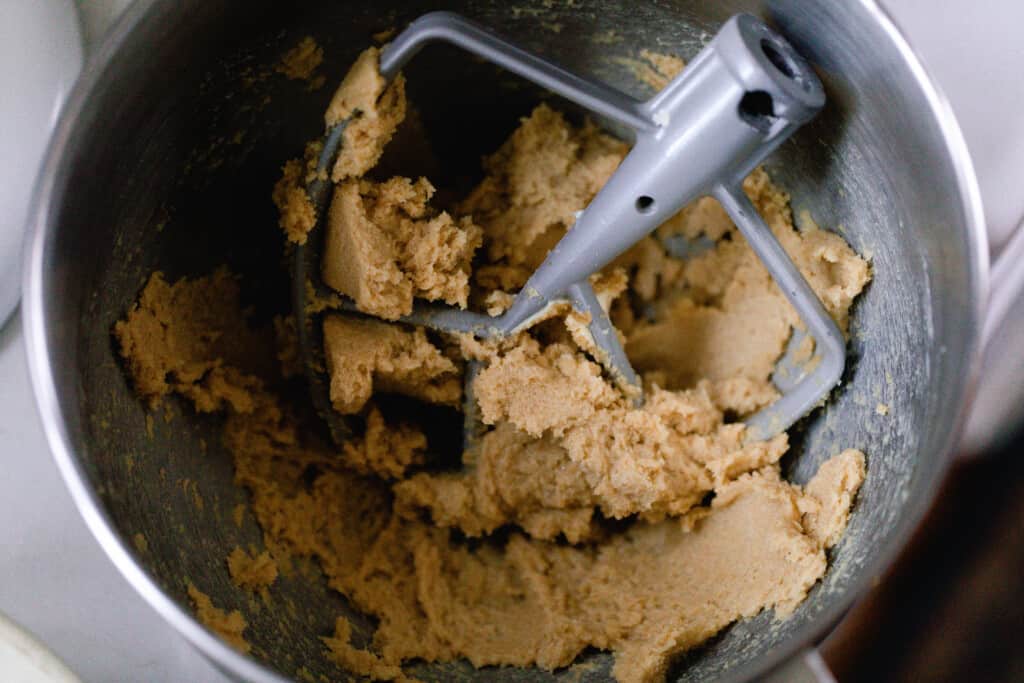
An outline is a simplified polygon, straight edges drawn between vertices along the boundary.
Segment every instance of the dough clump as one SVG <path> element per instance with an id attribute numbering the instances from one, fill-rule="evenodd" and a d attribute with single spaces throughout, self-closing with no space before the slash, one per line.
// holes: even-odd
<path id="1" fill-rule="evenodd" d="M 234 648 L 242 652 L 248 653 L 252 647 L 244 637 L 244 632 L 248 625 L 246 620 L 239 610 L 228 612 L 216 607 L 209 596 L 192 584 L 188 582 L 187 587 L 188 594 L 194 606 L 198 620 Z"/>
<path id="2" fill-rule="evenodd" d="M 469 292 L 470 263 L 481 240 L 481 232 L 467 216 L 457 221 L 446 212 L 432 213 L 427 206 L 435 188 L 425 179 L 393 178 L 380 184 L 367 180 L 342 182 L 335 188 L 328 219 L 323 266 L 323 279 L 326 284 L 353 299 L 362 311 L 392 321 L 411 312 L 414 298 L 439 301 L 466 309 Z"/>
<path id="3" fill-rule="evenodd" d="M 378 680 L 404 680 L 403 663 L 467 659 L 474 665 L 565 667 L 590 647 L 614 652 L 616 679 L 627 682 L 661 681 L 673 657 L 704 642 L 733 622 L 772 608 L 779 619 L 791 614 L 827 569 L 826 550 L 839 542 L 866 471 L 865 456 L 852 448 L 826 459 L 806 487 L 783 480 L 779 464 L 789 445 L 786 433 L 764 442 L 747 442 L 742 419 L 778 398 L 770 376 L 800 320 L 717 202 L 697 200 L 595 277 L 595 286 L 644 381 L 645 403 L 636 408 L 604 373 L 575 314 L 553 307 L 546 319 L 510 340 L 481 342 L 467 335 L 449 338 L 394 322 L 417 298 L 500 311 L 617 167 L 628 148 L 589 123 L 576 127 L 547 105 L 538 106 L 484 164 L 484 178 L 447 213 L 429 208 L 434 189 L 426 178 L 367 178 L 406 111 L 401 76 L 387 86 L 376 70 L 377 50 L 368 50 L 355 64 L 327 110 L 328 124 L 352 116 L 352 141 L 331 173 L 335 184 L 324 264 L 325 281 L 371 317 L 327 312 L 322 321 L 334 409 L 362 420 L 365 429 L 340 446 L 324 442 L 278 390 L 274 372 L 231 361 L 234 348 L 255 333 L 242 324 L 237 280 L 226 271 L 170 284 L 156 273 L 115 333 L 139 395 L 152 404 L 171 392 L 224 415 L 224 439 L 271 558 L 316 558 L 330 586 L 378 623 L 365 650 L 352 644 L 354 625 L 340 614 L 333 633 L 321 634 L 327 657 L 349 671 Z M 870 267 L 840 237 L 812 226 L 796 231 L 787 197 L 759 168 L 743 187 L 837 322 L 846 330 L 851 303 L 870 279 Z M 437 453 L 427 424 L 394 410 L 389 393 L 431 405 L 460 406 L 468 360 L 480 363 L 471 394 L 486 430 L 454 469 L 430 465 Z M 683 260 L 664 246 L 678 236 L 711 240 L 711 249 Z M 295 242 L 299 220 L 284 217 L 293 204 L 279 200 L 286 235 Z M 293 372 L 295 353 L 291 347 L 276 355 Z M 278 338 L 295 342 L 286 322 L 278 321 Z M 303 161 L 285 167 L 284 179 L 302 174 Z M 239 578 L 258 560 L 237 558 Z"/>
<path id="4" fill-rule="evenodd" d="M 275 70 L 289 79 L 306 81 L 309 85 L 310 90 L 315 90 L 322 86 L 325 81 L 324 77 L 315 75 L 316 71 L 323 61 L 324 52 L 312 36 L 305 36 L 296 45 L 285 53 Z"/>
<path id="5" fill-rule="evenodd" d="M 273 584 L 278 576 L 278 570 L 277 563 L 269 553 L 265 551 L 261 553 L 251 553 L 240 547 L 236 547 L 227 558 L 228 569 L 232 580 L 237 586 L 253 591 L 263 591 Z"/>

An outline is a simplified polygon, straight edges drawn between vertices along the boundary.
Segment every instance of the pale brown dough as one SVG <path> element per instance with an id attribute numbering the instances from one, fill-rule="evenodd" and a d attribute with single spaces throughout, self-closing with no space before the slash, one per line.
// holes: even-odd
<path id="1" fill-rule="evenodd" d="M 302 160 L 290 160 L 282 167 L 282 176 L 275 186 L 272 194 L 272 198 L 279 211 L 280 216 L 279 223 L 289 240 L 297 244 L 304 244 L 310 231 L 316 226 L 316 212 L 305 190 L 306 177 Z"/>
<path id="2" fill-rule="evenodd" d="M 487 261 L 474 272 L 478 283 L 488 289 L 515 290 L 522 286 L 547 252 L 573 223 L 576 212 L 583 209 L 617 167 L 627 150 L 624 143 L 603 133 L 591 123 L 579 130 L 569 125 L 561 114 L 544 105 L 539 105 L 498 151 L 483 161 L 487 177 L 457 206 L 458 213 L 471 215 L 475 223 L 483 228 Z"/>
<path id="3" fill-rule="evenodd" d="M 328 648 L 328 657 L 348 671 L 377 680 L 395 681 L 399 683 L 411 683 L 417 680 L 406 676 L 398 665 L 386 663 L 373 653 L 353 646 L 349 643 L 352 628 L 350 622 L 345 617 L 339 617 L 336 621 L 334 634 L 330 637 L 324 636 L 320 638 Z"/>
<path id="4" fill-rule="evenodd" d="M 216 607 L 209 596 L 201 591 L 194 585 L 190 581 L 187 585 L 188 595 L 193 603 L 198 620 L 230 645 L 241 652 L 249 653 L 251 645 L 244 637 L 244 632 L 248 625 L 246 620 L 239 610 L 228 612 Z"/>
<path id="5" fill-rule="evenodd" d="M 331 172 L 332 179 L 336 182 L 363 175 L 376 164 L 406 112 L 404 77 L 400 74 L 388 85 L 380 74 L 377 67 L 379 52 L 378 48 L 369 48 L 358 57 L 333 97 L 325 114 L 325 124 L 330 127 L 350 119 L 343 133 L 343 142 L 339 156 Z"/>
<path id="6" fill-rule="evenodd" d="M 329 213 L 323 264 L 324 283 L 354 300 L 361 310 L 391 321 L 411 312 L 414 298 L 444 302 L 466 308 L 469 292 L 470 261 L 481 240 L 481 232 L 467 216 L 456 221 L 447 212 L 433 213 L 427 205 L 435 189 L 424 177 L 415 182 L 405 178 L 393 178 L 380 184 L 365 180 L 341 182 L 335 190 Z"/>
<path id="7" fill-rule="evenodd" d="M 137 302 L 124 319 L 115 325 L 114 334 L 129 365 L 137 393 L 152 407 L 157 407 L 166 394 L 179 393 L 193 401 L 197 409 L 203 412 L 212 412 L 229 406 L 237 410 L 246 410 L 251 404 L 250 390 L 255 379 L 245 373 L 263 374 L 270 366 L 266 357 L 267 344 L 263 336 L 249 330 L 238 299 L 239 291 L 237 279 L 224 267 L 207 277 L 197 280 L 183 280 L 173 285 L 168 284 L 160 271 L 151 275 Z"/>
<path id="8" fill-rule="evenodd" d="M 636 409 L 592 359 L 583 320 L 556 306 L 530 331 L 500 342 L 430 336 L 422 329 L 342 314 L 327 315 L 324 328 L 332 401 L 339 411 L 365 418 L 365 433 L 338 447 L 320 442 L 284 405 L 264 373 L 234 366 L 218 353 L 249 332 L 236 315 L 197 313 L 198 306 L 238 307 L 237 281 L 225 272 L 169 285 L 156 275 L 115 333 L 140 395 L 152 401 L 175 391 L 201 409 L 225 411 L 224 439 L 272 558 L 315 557 L 334 589 L 379 621 L 369 651 L 351 645 L 351 623 L 339 617 L 333 634 L 322 634 L 328 657 L 350 671 L 379 680 L 403 680 L 402 662 L 468 659 L 472 664 L 563 667 L 590 646 L 615 652 L 615 676 L 623 682 L 660 681 L 672 657 L 705 641 L 735 620 L 772 608 L 780 619 L 792 612 L 827 569 L 825 550 L 839 541 L 866 471 L 864 454 L 850 449 L 828 458 L 805 488 L 781 480 L 778 462 L 789 446 L 785 433 L 765 442 L 745 442 L 742 418 L 778 397 L 769 375 L 799 319 L 716 202 L 704 198 L 683 210 L 658 231 L 715 240 L 712 250 L 687 260 L 674 259 L 655 237 L 646 238 L 595 279 L 595 287 L 619 329 L 632 362 L 645 376 L 645 404 Z M 372 49 L 357 61 L 332 103 L 327 122 L 354 115 L 361 126 L 350 156 L 335 169 L 336 195 L 330 220 L 339 237 L 327 251 L 326 279 L 365 311 L 393 319 L 420 297 L 503 310 L 534 267 L 616 168 L 627 148 L 590 124 L 578 129 L 546 105 L 539 106 L 485 164 L 485 178 L 455 209 L 458 220 L 428 208 L 432 187 L 425 179 L 364 180 L 405 112 L 402 80 L 385 89 Z M 844 330 L 851 303 L 870 278 L 870 268 L 840 237 L 815 228 L 795 231 L 787 197 L 758 169 L 744 189 Z M 456 471 L 425 470 L 432 447 L 421 428 L 381 411 L 373 396 L 386 391 L 451 406 L 460 403 L 465 360 L 483 363 L 472 390 L 489 429 Z M 275 191 L 288 239 L 304 239 L 309 207 L 285 197 L 305 167 L 296 161 Z M 284 319 L 276 324 L 284 373 L 295 372 L 294 331 Z M 499 529 L 508 530 L 506 542 L 485 537 Z M 675 68 L 672 62 L 645 57 L 656 67 Z"/>
<path id="9" fill-rule="evenodd" d="M 281 61 L 277 66 L 275 70 L 290 79 L 308 81 L 311 91 L 324 85 L 324 77 L 315 75 L 316 70 L 322 64 L 324 52 L 312 36 L 306 36 L 297 44 L 283 55 Z"/>
<path id="10" fill-rule="evenodd" d="M 241 588 L 259 592 L 263 591 L 273 584 L 278 576 L 278 569 L 276 561 L 265 551 L 261 553 L 251 553 L 240 547 L 236 547 L 227 558 L 227 564 L 232 581 Z"/>
<path id="11" fill-rule="evenodd" d="M 374 320 L 329 314 L 323 325 L 325 354 L 331 379 L 330 394 L 334 408 L 345 415 L 360 412 L 375 391 L 399 393 L 433 403 L 456 404 L 462 395 L 461 369 L 429 341 L 422 329 L 411 330 Z"/>
<path id="12" fill-rule="evenodd" d="M 387 479 L 400 479 L 409 467 L 422 464 L 425 460 L 427 448 L 427 439 L 419 429 L 400 424 L 387 424 L 381 412 L 375 407 L 371 407 L 366 417 L 365 431 L 361 439 L 356 439 L 343 444 L 346 465 L 359 474 L 371 474 Z"/>

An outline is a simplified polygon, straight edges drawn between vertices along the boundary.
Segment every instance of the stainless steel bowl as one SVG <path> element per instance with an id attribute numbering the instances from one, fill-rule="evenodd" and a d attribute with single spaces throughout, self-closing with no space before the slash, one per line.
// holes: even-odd
<path id="1" fill-rule="evenodd" d="M 221 668 L 241 679 L 278 682 L 304 665 L 313 675 L 339 675 L 323 658 L 317 634 L 329 632 L 334 616 L 350 609 L 341 597 L 298 576 L 282 577 L 270 605 L 250 615 L 251 658 L 229 649 L 193 620 L 184 589 L 188 576 L 224 607 L 245 606 L 222 566 L 228 550 L 259 540 L 254 523 L 231 524 L 231 511 L 246 495 L 233 485 L 231 459 L 220 449 L 216 421 L 175 404 L 176 420 L 151 419 L 133 395 L 109 334 L 155 268 L 175 277 L 205 272 L 224 261 L 248 277 L 245 293 L 262 314 L 287 308 L 287 275 L 280 267 L 281 244 L 269 195 L 281 164 L 321 132 L 321 115 L 331 88 L 308 94 L 303 84 L 279 78 L 254 79 L 302 36 L 311 34 L 325 47 L 327 82 L 336 82 L 373 32 L 401 25 L 436 3 L 374 1 L 283 3 L 266 0 L 139 0 L 116 27 L 65 108 L 36 193 L 26 270 L 24 310 L 32 376 L 50 445 L 82 514 L 116 565 L 161 614 Z M 987 263 L 979 198 L 966 150 L 951 113 L 900 34 L 873 1 L 804 0 L 574 4 L 473 0 L 445 5 L 497 28 L 526 47 L 639 95 L 642 88 L 617 59 L 644 47 L 690 57 L 722 20 L 738 11 L 751 11 L 772 21 L 819 69 L 828 91 L 827 110 L 774 157 L 769 170 L 792 193 L 794 208 L 841 232 L 858 251 L 872 254 L 876 277 L 855 309 L 848 374 L 829 406 L 808 419 L 784 465 L 801 482 L 827 457 L 849 445 L 867 452 L 869 473 L 845 537 L 832 554 L 830 572 L 789 620 L 776 624 L 768 613 L 738 624 L 680 662 L 671 675 L 682 680 L 745 680 L 766 672 L 821 639 L 894 557 L 933 496 L 956 440 L 976 349 Z M 536 93 L 442 48 L 430 48 L 409 71 L 410 91 L 438 148 L 458 140 L 466 154 L 447 157 L 444 172 L 455 178 L 502 138 L 533 103 Z M 564 675 L 512 669 L 473 670 L 460 663 L 416 669 L 424 679 L 548 680 Z M 594 653 L 587 680 L 606 678 L 609 656 Z M 141 553 L 130 539 L 143 533 L 149 548 Z M 888 418 L 874 414 L 877 402 L 891 406 Z"/>

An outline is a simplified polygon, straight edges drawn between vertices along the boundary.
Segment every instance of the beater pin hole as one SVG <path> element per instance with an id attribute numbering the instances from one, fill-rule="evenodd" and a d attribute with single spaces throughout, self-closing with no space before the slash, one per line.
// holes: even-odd
<path id="1" fill-rule="evenodd" d="M 646 214 L 652 212 L 655 207 L 655 201 L 652 197 L 644 195 L 637 198 L 635 204 L 636 209 L 639 213 Z"/>

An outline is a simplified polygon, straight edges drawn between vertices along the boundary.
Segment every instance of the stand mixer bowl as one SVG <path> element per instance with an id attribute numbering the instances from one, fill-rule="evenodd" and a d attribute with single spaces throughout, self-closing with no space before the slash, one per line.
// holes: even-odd
<path id="1" fill-rule="evenodd" d="M 336 615 L 352 613 L 344 598 L 298 572 L 275 583 L 273 601 L 249 618 L 250 657 L 229 648 L 193 620 L 184 579 L 200 584 L 220 607 L 242 606 L 222 564 L 231 548 L 257 543 L 261 533 L 251 518 L 234 525 L 231 511 L 247 497 L 234 483 L 231 461 L 220 445 L 218 422 L 171 401 L 171 422 L 149 414 L 134 396 L 109 334 L 154 269 L 172 278 L 204 273 L 225 262 L 236 272 L 262 274 L 247 280 L 245 295 L 259 316 L 288 311 L 288 284 L 270 192 L 282 163 L 319 135 L 330 86 L 314 92 L 283 78 L 252 79 L 307 34 L 324 47 L 327 84 L 337 83 L 373 33 L 402 25 L 436 5 L 428 2 L 279 3 L 268 0 L 138 0 L 115 28 L 67 104 L 37 188 L 26 262 L 24 311 L 32 377 L 50 446 L 83 516 L 116 565 L 147 600 L 205 655 L 235 678 L 264 682 L 288 680 L 302 667 L 312 676 L 338 677 L 337 667 L 324 659 L 318 635 L 330 632 Z M 782 463 L 789 478 L 802 484 L 826 458 L 849 446 L 868 453 L 868 472 L 844 538 L 830 554 L 830 571 L 789 619 L 777 623 L 769 612 L 738 623 L 673 666 L 669 680 L 746 680 L 763 674 L 823 638 L 862 590 L 882 574 L 930 503 L 957 440 L 978 343 L 987 256 L 977 188 L 961 136 L 948 108 L 896 28 L 872 1 L 805 0 L 574 4 L 469 0 L 445 5 L 566 67 L 641 97 L 649 94 L 622 63 L 642 48 L 692 57 L 728 16 L 750 11 L 777 27 L 816 68 L 827 90 L 827 108 L 768 160 L 769 173 L 792 195 L 793 209 L 842 234 L 859 253 L 872 255 L 875 278 L 854 309 L 846 376 L 829 404 L 794 432 L 792 452 Z M 479 150 L 492 150 L 536 102 L 537 92 L 444 48 L 429 48 L 408 69 L 409 96 L 421 109 L 425 125 L 451 176 L 477 166 Z M 585 668 L 556 672 L 507 668 L 476 671 L 464 662 L 415 666 L 411 672 L 426 680 L 607 680 L 611 656 L 590 652 Z M 353 614 L 357 643 L 371 631 L 368 619 Z M 444 107 L 447 102 L 464 101 L 470 91 L 474 107 Z M 148 540 L 145 553 L 131 542 L 138 533 Z M 874 414 L 878 402 L 890 407 L 887 418 Z"/>

